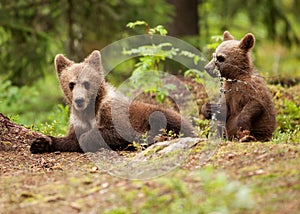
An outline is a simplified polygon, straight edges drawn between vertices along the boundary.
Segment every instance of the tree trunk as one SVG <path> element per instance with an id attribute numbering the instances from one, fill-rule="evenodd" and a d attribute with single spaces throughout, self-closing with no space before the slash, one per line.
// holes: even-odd
<path id="1" fill-rule="evenodd" d="M 168 0 L 169 3 L 173 5 L 175 10 L 174 11 L 175 13 L 173 17 L 173 21 L 172 23 L 168 25 L 168 31 L 170 36 L 187 36 L 198 35 L 199 31 L 198 22 L 198 0 Z"/>

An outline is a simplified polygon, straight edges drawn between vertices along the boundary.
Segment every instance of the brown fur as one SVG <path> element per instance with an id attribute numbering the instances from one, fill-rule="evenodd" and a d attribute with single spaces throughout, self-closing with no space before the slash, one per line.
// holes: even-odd
<path id="1" fill-rule="evenodd" d="M 176 133 L 182 133 L 186 136 L 194 136 L 194 128 L 176 112 L 153 105 L 135 101 L 131 103 L 128 98 L 118 94 L 109 84 L 104 81 L 103 70 L 101 63 L 100 51 L 94 51 L 81 63 L 74 63 L 60 54 L 55 57 L 55 65 L 61 87 L 64 93 L 71 110 L 68 136 L 62 137 L 55 137 L 49 136 L 45 138 L 38 138 L 32 144 L 30 149 L 32 153 L 36 153 L 60 151 L 78 152 L 87 151 L 95 152 L 100 148 L 110 148 L 116 150 L 122 150 L 127 148 L 133 141 L 142 142 L 143 134 L 148 133 L 148 144 L 154 143 L 154 137 L 159 134 L 161 129 L 172 130 Z"/>
<path id="2" fill-rule="evenodd" d="M 255 72 L 251 58 L 250 51 L 255 42 L 254 35 L 249 33 L 245 35 L 241 41 L 234 40 L 233 36 L 228 31 L 224 31 L 223 41 L 216 50 L 211 61 L 205 66 L 205 70 L 212 76 L 214 77 L 218 76 L 218 71 L 225 80 L 223 87 L 224 94 L 222 96 L 221 107 L 219 110 L 221 113 L 217 114 L 217 119 L 222 119 L 222 114 L 227 116 L 225 117 L 227 137 L 231 140 L 237 139 L 241 141 L 255 140 L 264 141 L 270 140 L 275 129 L 276 125 L 276 113 L 271 98 L 270 94 L 263 79 Z M 209 103 L 202 106 L 202 113 L 206 118 L 210 118 L 213 110 L 217 110 L 219 106 Z"/>

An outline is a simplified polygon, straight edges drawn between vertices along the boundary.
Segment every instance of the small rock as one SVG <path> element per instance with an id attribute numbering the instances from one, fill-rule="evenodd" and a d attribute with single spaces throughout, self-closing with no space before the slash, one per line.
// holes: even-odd
<path id="1" fill-rule="evenodd" d="M 103 189 L 108 187 L 109 185 L 110 184 L 106 182 L 101 185 L 101 186 Z"/>
<path id="2" fill-rule="evenodd" d="M 264 170 L 263 169 L 259 169 L 255 171 L 256 176 L 257 175 L 260 175 L 264 173 Z"/>
<path id="3" fill-rule="evenodd" d="M 228 155 L 228 159 L 233 159 L 235 156 L 235 154 L 231 153 L 229 154 Z"/>
<path id="4" fill-rule="evenodd" d="M 91 168 L 93 169 L 90 170 L 91 173 L 96 173 L 98 169 L 99 168 L 95 166 Z"/>

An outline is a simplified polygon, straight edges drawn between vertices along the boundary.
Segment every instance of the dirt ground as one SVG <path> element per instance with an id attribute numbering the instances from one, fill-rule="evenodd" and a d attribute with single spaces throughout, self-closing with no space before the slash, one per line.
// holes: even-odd
<path id="1" fill-rule="evenodd" d="M 140 190 L 146 188 L 157 191 L 165 188 L 161 182 L 162 178 L 170 180 L 176 178 L 182 181 L 194 195 L 202 191 L 200 183 L 192 172 L 199 171 L 212 166 L 216 171 L 224 171 L 230 180 L 236 180 L 252 188 L 256 204 L 248 213 L 297 213 L 300 209 L 300 144 L 247 143 L 225 142 L 220 145 L 211 159 L 204 163 L 200 161 L 199 154 L 196 149 L 192 152 L 183 164 L 162 177 L 138 181 L 119 178 L 100 170 L 85 154 L 73 153 L 31 154 L 28 145 L 23 145 L 15 151 L 1 151 L 1 163 L 0 172 L 1 176 L 0 187 L 0 213 L 101 213 L 105 210 L 109 210 L 124 206 L 131 207 L 133 213 L 139 213 L 139 207 L 150 197 Z M 157 197 L 174 194 L 172 189 L 156 193 Z M 126 199 L 126 194 L 134 194 L 139 200 Z"/>

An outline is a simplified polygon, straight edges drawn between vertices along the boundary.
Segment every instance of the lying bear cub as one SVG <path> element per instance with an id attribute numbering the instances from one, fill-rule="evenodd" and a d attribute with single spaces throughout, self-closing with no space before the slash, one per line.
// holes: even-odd
<path id="1" fill-rule="evenodd" d="M 75 63 L 59 53 L 55 59 L 55 66 L 60 84 L 71 110 L 68 135 L 64 137 L 60 137 L 46 136 L 41 138 L 35 139 L 31 146 L 30 151 L 34 153 L 53 152 L 57 151 L 68 152 L 95 152 L 101 148 L 117 150 L 123 150 L 129 147 L 132 142 L 145 142 L 144 134 L 147 133 L 147 141 L 148 145 L 152 144 L 156 135 L 160 134 L 162 129 L 171 130 L 178 134 L 182 134 L 186 136 L 195 136 L 193 126 L 179 114 L 175 111 L 137 101 L 132 102 L 127 98 L 117 93 L 112 86 L 105 82 L 104 77 L 104 73 L 101 61 L 101 56 L 99 51 L 93 51 L 82 63 Z"/>

